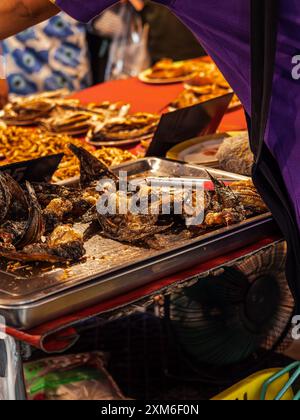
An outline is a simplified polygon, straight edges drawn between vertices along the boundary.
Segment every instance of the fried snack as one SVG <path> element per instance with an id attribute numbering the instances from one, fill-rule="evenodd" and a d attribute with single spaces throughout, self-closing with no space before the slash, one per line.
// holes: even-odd
<path id="1" fill-rule="evenodd" d="M 103 142 L 131 140 L 135 139 L 139 140 L 154 134 L 160 121 L 160 116 L 147 113 L 137 113 L 121 118 L 117 118 L 111 119 L 103 123 L 98 123 L 96 122 L 89 132 L 87 138 L 91 142 Z"/>
<path id="2" fill-rule="evenodd" d="M 185 89 L 179 95 L 170 105 L 170 109 L 180 109 L 198 104 L 232 92 L 232 89 L 227 81 L 215 64 L 211 63 L 205 63 L 196 60 L 192 61 L 196 74 L 184 84 Z M 235 94 L 229 107 L 232 108 L 240 105 L 240 100 Z M 202 67 L 206 65 L 206 68 Z"/>
<path id="3" fill-rule="evenodd" d="M 72 104 L 64 103 L 57 105 L 50 118 L 41 121 L 41 126 L 48 131 L 52 133 L 65 134 L 72 136 L 85 136 L 94 124 L 103 124 L 104 122 L 116 117 L 126 117 L 130 108 L 130 104 L 118 103 L 102 102 L 104 103 L 96 104 L 80 105 L 72 106 Z"/>
<path id="4" fill-rule="evenodd" d="M 215 66 L 214 64 L 195 59 L 183 61 L 175 61 L 166 58 L 159 61 L 147 72 L 147 77 L 149 81 L 154 80 L 167 80 L 180 79 L 185 80 L 194 75 L 195 73 L 198 74 L 208 75 L 214 70 Z"/>
<path id="5" fill-rule="evenodd" d="M 227 94 L 232 92 L 231 90 L 227 90 L 220 88 L 218 88 L 207 94 L 198 94 L 192 90 L 187 89 L 181 92 L 177 98 L 170 105 L 170 110 L 175 110 L 184 108 L 202 103 L 216 98 Z M 240 101 L 236 94 L 234 94 L 233 98 L 230 104 L 229 109 L 237 107 L 241 105 Z"/>
<path id="6" fill-rule="evenodd" d="M 136 160 L 138 157 L 127 151 L 116 148 L 108 148 L 104 147 L 100 149 L 96 150 L 91 146 L 85 144 L 84 147 L 87 150 L 100 160 L 103 163 L 108 166 L 116 166 L 129 161 Z M 65 143 L 64 152 L 65 152 L 65 156 L 57 171 L 55 173 L 53 177 L 53 182 L 56 182 L 72 178 L 78 176 L 80 172 L 80 169 L 78 160 L 66 147 L 67 143 Z M 71 140 L 71 142 L 77 146 L 81 147 L 83 142 L 69 139 L 69 144 Z"/>
<path id="7" fill-rule="evenodd" d="M 215 88 L 215 85 L 214 81 L 212 77 L 203 76 L 203 75 L 199 73 L 194 77 L 191 80 L 187 81 L 185 85 L 186 89 L 194 92 L 200 95 L 204 94 L 208 94 L 212 93 Z"/>
<path id="8" fill-rule="evenodd" d="M 42 117 L 44 118 L 50 115 L 55 106 L 55 104 L 42 100 L 25 100 L 22 102 L 8 103 L 4 108 L 2 115 L 2 119 L 6 124 L 11 125 L 17 125 L 28 126 L 37 125 Z"/>
<path id="9" fill-rule="evenodd" d="M 65 135 L 53 135 L 38 129 L 34 129 L 17 127 L 0 127 L 0 156 L 2 156 L 1 165 L 29 160 L 63 152 L 65 156 L 53 178 L 54 182 L 65 180 L 79 175 L 79 164 L 77 159 L 70 151 L 67 146 L 71 142 L 78 146 L 82 146 L 82 141 L 73 139 Z M 138 158 L 128 151 L 112 148 L 103 148 L 95 151 L 93 147 L 86 144 L 83 146 L 100 159 L 104 163 L 109 166 L 118 165 L 124 162 Z"/>
<path id="10" fill-rule="evenodd" d="M 127 115 L 131 105 L 120 102 L 110 103 L 109 101 L 84 105 L 77 99 L 69 98 L 70 92 L 67 90 L 57 90 L 59 91 L 49 92 L 22 97 L 13 96 L 10 101 L 0 113 L 1 120 L 7 125 L 14 126 L 40 126 L 51 133 L 66 134 L 72 136 L 85 136 L 90 128 L 93 122 L 104 122 L 114 117 L 123 117 Z"/>
<path id="11" fill-rule="evenodd" d="M 147 77 L 150 79 L 175 79 L 183 77 L 187 77 L 193 74 L 195 68 L 188 62 L 183 62 L 179 63 L 174 61 L 170 59 L 163 59 L 155 64 L 151 69 Z"/>
<path id="12" fill-rule="evenodd" d="M 71 93 L 67 90 L 63 89 L 58 91 L 40 93 L 24 97 L 12 96 L 9 103 L 4 108 L 1 114 L 1 117 L 4 122 L 9 125 L 28 126 L 38 125 L 41 119 L 49 117 L 58 104 L 79 105 L 79 101 L 74 99 L 68 99 L 67 96 Z"/>
<path id="13" fill-rule="evenodd" d="M 173 109 L 180 109 L 185 108 L 201 103 L 203 100 L 202 95 L 198 95 L 193 92 L 194 91 L 188 90 L 183 90 L 178 96 L 169 106 Z"/>
<path id="14" fill-rule="evenodd" d="M 63 98 L 67 98 L 71 93 L 68 89 L 57 89 L 59 90 L 40 92 L 42 93 L 36 93 L 25 97 L 12 95 L 11 98 L 11 102 L 15 103 L 19 102 L 20 103 L 25 100 L 49 100 L 47 99 L 54 101 L 59 100 Z"/>
<path id="15" fill-rule="evenodd" d="M 66 110 L 58 109 L 52 117 L 48 119 L 41 122 L 42 127 L 48 131 L 48 132 L 60 134 L 66 134 L 72 136 L 82 136 L 86 135 L 90 127 L 91 121 L 93 117 L 93 114 L 86 112 L 82 111 L 70 110 Z"/>
<path id="16" fill-rule="evenodd" d="M 112 103 L 108 101 L 103 102 L 99 104 L 95 103 L 90 103 L 85 106 L 86 109 L 96 114 L 104 115 L 105 119 L 115 117 L 125 117 L 129 112 L 130 108 L 130 104 L 122 102 L 120 102 Z"/>
<path id="17" fill-rule="evenodd" d="M 135 160 L 139 157 L 137 155 L 133 155 L 131 152 L 117 148 L 111 148 L 103 147 L 99 149 L 94 151 L 93 150 L 93 155 L 103 163 L 108 166 L 117 166 L 130 161 Z"/>
<path id="18" fill-rule="evenodd" d="M 189 87 L 182 91 L 174 101 L 170 105 L 171 109 L 180 109 L 191 106 L 199 104 L 207 101 L 227 94 L 232 92 L 232 89 L 227 89 L 214 85 L 205 85 L 207 86 L 202 86 L 194 88 Z M 232 106 L 236 106 L 240 104 L 239 100 L 235 94 L 235 96 L 231 105 Z"/>

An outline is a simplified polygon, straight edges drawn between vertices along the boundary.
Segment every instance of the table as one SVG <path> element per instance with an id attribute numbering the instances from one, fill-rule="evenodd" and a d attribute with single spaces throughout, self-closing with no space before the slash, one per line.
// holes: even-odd
<path id="1" fill-rule="evenodd" d="M 183 88 L 182 84 L 164 85 L 147 85 L 142 83 L 136 78 L 131 78 L 133 79 L 113 81 L 98 85 L 75 94 L 73 97 L 80 99 L 83 103 L 94 102 L 99 102 L 107 100 L 114 102 L 123 101 L 131 104 L 131 112 L 138 112 L 162 113 L 166 108 L 170 102 L 176 98 Z M 219 129 L 220 132 L 245 130 L 247 126 L 243 108 L 232 111 L 225 115 Z"/>
<path id="2" fill-rule="evenodd" d="M 72 345 L 77 340 L 76 331 L 73 327 L 80 321 L 115 310 L 123 310 L 126 306 L 134 304 L 147 296 L 152 297 L 168 288 L 221 266 L 244 257 L 250 253 L 256 252 L 262 248 L 273 244 L 281 239 L 277 232 L 272 236 L 263 238 L 260 242 L 228 254 L 225 253 L 223 257 L 202 264 L 166 279 L 160 280 L 142 288 L 87 309 L 70 315 L 61 319 L 50 322 L 31 331 L 18 331 L 12 328 L 7 328 L 5 332 L 9 335 L 7 350 L 11 359 L 16 361 L 17 365 L 16 375 L 17 373 L 16 389 L 10 393 L 7 398 L 14 399 L 25 399 L 21 378 L 21 359 L 18 347 L 18 342 L 24 342 L 50 353 L 64 350 Z M 182 85 L 148 86 L 134 79 L 115 81 L 99 85 L 75 94 L 74 97 L 79 99 L 83 102 L 120 101 L 131 103 L 133 112 L 141 111 L 155 113 L 160 113 L 164 111 L 169 103 L 177 96 L 182 89 Z M 243 110 L 239 109 L 226 114 L 220 126 L 219 131 L 237 131 L 246 129 L 246 122 Z M 10 376 L 7 380 L 12 380 Z"/>

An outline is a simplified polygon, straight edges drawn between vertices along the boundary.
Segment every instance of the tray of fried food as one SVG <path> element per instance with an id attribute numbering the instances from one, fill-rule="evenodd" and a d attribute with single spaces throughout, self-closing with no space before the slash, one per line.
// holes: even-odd
<path id="1" fill-rule="evenodd" d="M 160 120 L 160 116 L 155 114 L 145 113 L 134 113 L 136 114 L 131 114 L 124 117 L 113 118 L 103 122 L 94 121 L 92 126 L 87 135 L 87 142 L 96 146 L 115 146 L 134 144 L 146 139 L 152 138 L 156 130 Z"/>
<path id="2" fill-rule="evenodd" d="M 211 229 L 230 226 L 245 221 L 247 218 L 266 213 L 268 210 L 249 178 L 241 177 L 221 171 L 204 169 L 161 160 L 151 159 L 154 164 L 173 168 L 173 174 L 179 169 L 191 174 L 189 170 L 198 172 L 198 177 L 188 176 L 146 174 L 142 173 L 138 176 L 131 177 L 138 166 L 144 169 L 153 163 L 146 159 L 122 166 L 129 176 L 126 191 L 119 175 L 82 147 L 68 144 L 69 151 L 80 161 L 80 182 L 69 186 L 65 185 L 38 183 L 20 185 L 7 174 L 0 173 L 0 255 L 10 260 L 47 262 L 74 261 L 84 255 L 84 237 L 80 238 L 71 227 L 79 222 L 86 223 L 99 222 L 98 230 L 105 237 L 121 243 L 141 244 L 157 234 L 170 231 L 175 226 L 191 231 L 191 237 L 196 237 Z M 100 211 L 102 198 L 102 204 L 116 200 L 116 207 L 114 212 Z M 79 248 L 62 249 L 61 245 L 79 241 Z M 176 205 L 183 205 L 180 220 Z M 223 177 L 224 181 L 216 178 L 211 172 Z M 167 211 L 163 205 L 169 200 Z M 190 191 L 182 189 L 190 185 Z M 131 191 L 137 191 L 136 196 Z M 196 196 L 201 192 L 201 198 Z M 136 207 L 137 201 L 141 206 Z"/>
<path id="3" fill-rule="evenodd" d="M 0 254 L 1 258 L 0 295 L 0 313 L 5 311 L 7 324 L 27 329 L 125 293 L 177 272 L 194 266 L 195 262 L 202 263 L 231 251 L 239 249 L 244 244 L 256 243 L 272 226 L 266 207 L 249 179 L 220 171 L 197 166 L 187 165 L 155 158 L 148 158 L 125 164 L 111 170 L 84 149 L 70 145 L 70 151 L 79 158 L 81 170 L 80 182 L 72 185 L 62 185 L 34 183 L 21 186 L 17 184 L 8 176 L 0 176 Z M 137 185 L 137 189 L 132 189 L 130 184 L 138 179 L 148 180 L 152 177 L 179 183 L 179 188 L 172 185 L 168 189 L 168 202 L 165 201 L 165 181 L 162 186 Z M 202 191 L 201 200 L 197 200 L 197 190 L 183 191 L 180 182 L 187 180 L 208 183 Z M 112 212 L 101 211 L 102 204 L 106 207 L 107 200 L 117 205 Z M 128 176 L 128 182 L 122 177 L 125 171 Z M 228 186 L 223 180 L 232 181 Z"/>
<path id="4" fill-rule="evenodd" d="M 62 110 L 69 110 L 74 112 L 85 112 L 90 114 L 95 117 L 99 116 L 99 119 L 106 119 L 119 116 L 126 116 L 131 108 L 130 104 L 122 102 L 112 102 L 106 101 L 99 103 L 90 103 L 84 104 L 76 99 L 70 98 L 68 99 L 61 99 L 56 102 L 58 112 L 62 113 Z"/>
<path id="5" fill-rule="evenodd" d="M 185 90 L 180 93 L 176 99 L 172 102 L 168 108 L 170 112 L 203 103 L 216 98 L 227 94 L 232 92 L 231 90 L 227 90 L 219 88 L 208 94 L 200 95 L 191 90 Z M 231 110 L 230 111 L 241 107 L 241 103 L 239 99 L 235 93 L 228 109 Z"/>
<path id="6" fill-rule="evenodd" d="M 96 205 L 99 195 L 96 189 L 98 176 L 109 179 L 117 180 L 117 176 L 104 164 L 85 149 L 75 146 L 73 142 L 67 146 L 70 153 L 77 157 L 81 170 L 80 187 L 52 184 L 26 182 L 24 186 L 18 183 L 7 173 L 0 173 L 0 256 L 6 259 L 24 262 L 45 262 L 50 263 L 77 262 L 85 255 L 84 236 L 72 228 L 76 222 L 80 222 L 82 217 Z"/>
<path id="7" fill-rule="evenodd" d="M 63 152 L 65 155 L 60 165 L 53 178 L 53 182 L 64 181 L 78 176 L 80 172 L 78 160 L 70 151 L 67 146 L 71 142 L 78 146 L 82 146 L 84 142 L 72 138 L 66 135 L 60 135 L 48 133 L 39 129 L 33 129 L 21 127 L 15 127 L 0 127 L 0 164 L 5 165 L 11 163 L 15 163 L 34 159 Z M 115 148 L 101 148 L 97 150 L 90 145 L 84 144 L 85 149 L 93 154 L 106 165 L 110 166 L 119 164 L 137 159 L 137 157 L 128 151 Z"/>
<path id="8" fill-rule="evenodd" d="M 26 97 L 29 100 L 39 100 L 44 101 L 51 104 L 55 106 L 55 108 L 59 106 L 68 109 L 74 109 L 80 106 L 80 100 L 75 98 L 70 97 L 71 93 L 68 89 L 59 89 L 61 90 L 48 91 L 31 95 Z M 13 97 L 15 101 L 22 101 L 22 98 L 18 97 Z"/>

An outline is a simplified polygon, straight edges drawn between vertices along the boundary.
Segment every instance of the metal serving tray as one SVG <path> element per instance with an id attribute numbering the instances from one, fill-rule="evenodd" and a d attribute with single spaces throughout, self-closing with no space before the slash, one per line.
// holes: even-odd
<path id="1" fill-rule="evenodd" d="M 227 228 L 219 229 L 201 236 L 195 239 L 176 241 L 165 250 L 158 250 L 124 244 L 105 238 L 99 235 L 92 237 L 86 244 L 87 255 L 85 260 L 69 267 L 49 267 L 49 265 L 24 266 L 12 272 L 7 272 L 3 266 L 0 272 L 0 314 L 6 318 L 7 324 L 24 329 L 31 328 L 50 320 L 101 302 L 105 300 L 127 292 L 205 261 L 222 255 L 224 251 L 229 252 L 256 241 L 277 229 L 270 214 L 266 214 Z M 131 178 L 139 178 L 149 176 L 162 176 L 207 178 L 207 168 L 154 158 L 147 158 L 115 168 L 114 171 L 125 170 Z M 210 168 L 210 173 L 216 177 L 226 180 L 238 180 L 247 178 Z"/>

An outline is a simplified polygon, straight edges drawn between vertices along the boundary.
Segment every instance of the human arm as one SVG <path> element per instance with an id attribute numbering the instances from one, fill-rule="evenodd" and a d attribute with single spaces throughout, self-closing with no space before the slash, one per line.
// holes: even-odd
<path id="1" fill-rule="evenodd" d="M 65 12 L 74 18 L 80 21 L 87 22 L 96 17 L 107 8 L 117 3 L 119 0 L 90 0 L 86 1 L 80 0 L 0 0 L 0 40 L 4 39 L 53 16 L 61 10 Z M 142 10 L 144 5 L 145 0 L 130 0 L 136 8 Z M 172 0 L 159 0 L 160 3 L 167 5 Z"/>
<path id="2" fill-rule="evenodd" d="M 59 10 L 53 3 L 48 0 L 1 0 L 0 5 L 0 40 L 1 40 L 20 32 L 29 27 L 49 18 L 59 12 Z"/>

